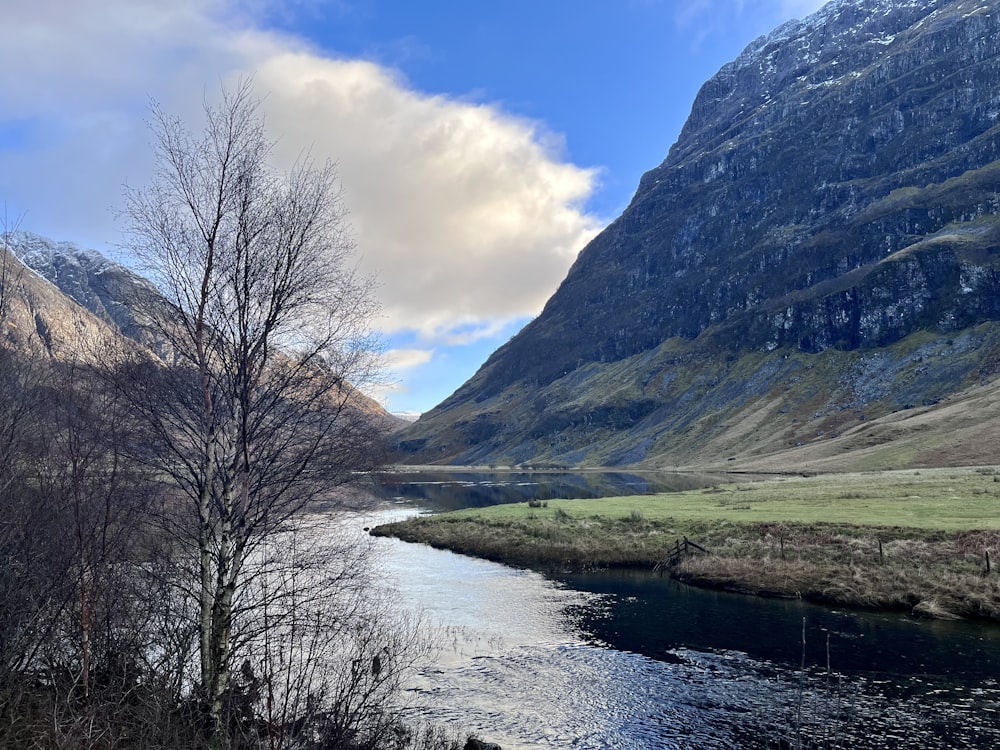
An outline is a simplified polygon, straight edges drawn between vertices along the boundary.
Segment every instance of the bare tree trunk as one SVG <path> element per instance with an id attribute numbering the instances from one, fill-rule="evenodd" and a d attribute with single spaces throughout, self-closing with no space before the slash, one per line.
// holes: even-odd
<path id="1" fill-rule="evenodd" d="M 201 679 L 203 689 L 207 691 L 213 682 L 215 671 L 212 642 L 213 624 L 212 612 L 214 604 L 211 523 L 209 505 L 211 500 L 207 485 L 199 498 L 198 509 L 199 513 L 198 544 L 200 580 L 199 600 L 200 614 L 199 622 Z"/>
<path id="2" fill-rule="evenodd" d="M 357 278 L 348 263 L 354 245 L 347 236 L 344 211 L 333 165 L 315 167 L 305 159 L 285 176 L 266 164 L 272 149 L 248 83 L 231 92 L 224 91 L 219 107 L 205 106 L 206 124 L 201 139 L 191 136 L 179 122 L 154 107 L 152 125 L 160 168 L 156 182 L 147 189 L 127 191 L 125 215 L 131 226 L 131 248 L 163 292 L 166 301 L 144 315 L 175 356 L 167 368 L 134 354 L 122 360 L 113 374 L 148 429 L 146 458 L 191 502 L 191 536 L 181 530 L 175 541 L 188 547 L 198 577 L 190 585 L 197 598 L 201 690 L 211 731 L 222 731 L 240 614 L 250 605 L 239 597 L 245 586 L 244 564 L 260 543 L 314 499 L 380 458 L 375 428 L 359 429 L 364 419 L 349 405 L 353 384 L 366 380 L 376 359 L 368 327 L 375 310 L 370 280 Z"/>

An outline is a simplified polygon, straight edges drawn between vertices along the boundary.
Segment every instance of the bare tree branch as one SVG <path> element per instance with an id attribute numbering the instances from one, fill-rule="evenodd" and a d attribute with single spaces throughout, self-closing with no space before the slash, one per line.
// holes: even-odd
<path id="1" fill-rule="evenodd" d="M 376 359 L 369 327 L 375 313 L 371 280 L 358 276 L 351 264 L 353 250 L 334 164 L 316 165 L 306 156 L 287 174 L 280 174 L 267 164 L 272 149 L 249 81 L 223 93 L 219 106 L 205 104 L 205 127 L 199 138 L 154 104 L 151 121 L 159 167 L 152 186 L 125 194 L 131 250 L 163 293 L 167 303 L 144 312 L 174 354 L 168 367 L 134 352 L 118 363 L 117 379 L 146 428 L 144 455 L 189 500 L 190 527 L 172 529 L 197 557 L 200 681 L 213 727 L 221 726 L 223 702 L 229 683 L 240 592 L 250 574 L 244 567 L 263 539 L 278 532 L 311 501 L 379 461 L 378 435 L 359 409 L 355 387 L 371 377 Z"/>

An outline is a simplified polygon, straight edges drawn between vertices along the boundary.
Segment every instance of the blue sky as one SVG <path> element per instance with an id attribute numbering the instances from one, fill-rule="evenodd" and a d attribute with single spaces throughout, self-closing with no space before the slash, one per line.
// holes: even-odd
<path id="1" fill-rule="evenodd" d="M 197 128 L 205 94 L 248 74 L 255 77 L 280 167 L 309 147 L 315 157 L 337 159 L 363 270 L 378 277 L 387 365 L 385 382 L 368 389 L 394 411 L 423 412 L 448 396 L 545 304 L 586 242 L 626 206 L 642 173 L 660 163 L 677 137 L 700 85 L 758 35 L 818 9 L 823 0 L 506 0 L 502 3 L 447 0 L 94 0 L 6 0 L 0 59 L 0 197 L 22 228 L 106 252 L 128 262 L 115 212 L 124 185 L 148 181 L 153 166 L 143 119 L 150 97 Z"/>

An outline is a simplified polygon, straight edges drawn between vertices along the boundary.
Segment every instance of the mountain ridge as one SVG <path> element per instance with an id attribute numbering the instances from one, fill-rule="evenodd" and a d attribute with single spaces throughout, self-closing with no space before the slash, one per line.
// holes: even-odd
<path id="1" fill-rule="evenodd" d="M 998 345 L 993 327 L 976 328 L 1000 320 L 1000 126 L 1000 24 L 988 5 L 966 0 L 836 0 L 805 20 L 788 23 L 756 41 L 701 88 L 680 136 L 662 163 L 645 174 L 625 212 L 586 246 L 541 314 L 487 360 L 473 378 L 402 434 L 398 447 L 404 459 L 421 463 L 684 464 L 727 461 L 735 444 L 746 462 L 793 447 L 835 423 L 837 433 L 897 409 L 934 402 L 972 385 Z M 725 440 L 740 415 L 766 396 L 771 404 L 765 424 L 786 425 L 784 443 Z M 888 391 L 868 395 L 840 382 L 867 354 L 895 362 Z M 949 362 L 947 340 L 974 331 L 975 353 Z M 935 367 L 921 370 L 912 353 L 923 347 Z"/>
<path id="2" fill-rule="evenodd" d="M 4 321 L 3 340 L 7 346 L 38 356 L 46 355 L 56 360 L 81 358 L 85 360 L 100 356 L 100 342 L 112 339 L 117 333 L 142 347 L 157 359 L 170 365 L 174 360 L 172 347 L 148 316 L 170 306 L 149 280 L 93 249 L 85 249 L 70 241 L 57 241 L 29 231 L 7 232 L 0 249 L 12 269 L 11 284 L 0 284 L 0 293 L 8 293 L 10 312 Z M 378 403 L 353 387 L 349 387 L 351 405 L 376 420 L 383 431 L 392 431 L 405 424 L 404 420 L 390 414 Z"/>

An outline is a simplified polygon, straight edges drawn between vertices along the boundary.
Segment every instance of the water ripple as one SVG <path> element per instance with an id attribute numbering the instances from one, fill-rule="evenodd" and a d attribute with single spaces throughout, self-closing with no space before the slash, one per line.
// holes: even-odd
<path id="1" fill-rule="evenodd" d="M 877 748 L 1000 747 L 1000 729 L 995 722 L 1000 690 L 994 687 L 969 689 L 926 680 L 907 697 L 889 696 L 875 680 L 808 672 L 801 683 L 797 673 L 735 653 L 709 653 L 678 649 L 676 664 L 583 644 L 569 644 L 557 647 L 519 647 L 501 655 L 481 656 L 455 668 L 423 673 L 421 684 L 412 690 L 413 710 L 420 717 L 466 728 L 510 748 L 750 748 L 794 745 L 801 735 L 804 747 Z"/>

